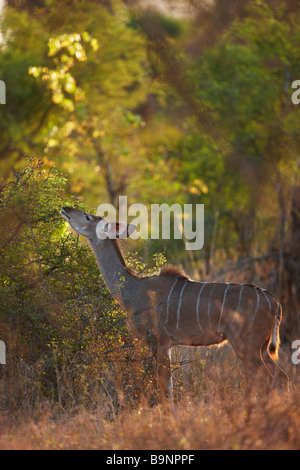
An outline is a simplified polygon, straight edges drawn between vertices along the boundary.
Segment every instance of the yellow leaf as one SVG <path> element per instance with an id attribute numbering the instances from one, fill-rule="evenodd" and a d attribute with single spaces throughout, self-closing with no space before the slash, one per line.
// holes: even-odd
<path id="1" fill-rule="evenodd" d="M 198 188 L 194 186 L 190 186 L 189 189 L 189 191 L 191 194 L 200 195 L 201 193 Z"/>

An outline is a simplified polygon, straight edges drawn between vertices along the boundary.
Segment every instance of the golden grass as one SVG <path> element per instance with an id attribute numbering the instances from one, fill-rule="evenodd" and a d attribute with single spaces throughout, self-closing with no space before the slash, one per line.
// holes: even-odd
<path id="1" fill-rule="evenodd" d="M 296 386 L 291 390 L 263 390 L 256 386 L 248 393 L 245 384 L 241 382 L 238 386 L 229 379 L 219 384 L 215 380 L 218 376 L 217 372 L 214 376 L 214 384 L 210 377 L 201 395 L 187 396 L 187 392 L 183 390 L 177 403 L 172 406 L 161 405 L 151 408 L 145 404 L 138 404 L 134 410 L 125 407 L 118 414 L 107 419 L 107 403 L 100 403 L 96 409 L 92 411 L 82 409 L 67 411 L 45 404 L 33 412 L 25 411 L 0 416 L 0 449 L 85 449 L 120 450 L 177 450 L 222 449 L 300 449 L 300 392 Z"/>

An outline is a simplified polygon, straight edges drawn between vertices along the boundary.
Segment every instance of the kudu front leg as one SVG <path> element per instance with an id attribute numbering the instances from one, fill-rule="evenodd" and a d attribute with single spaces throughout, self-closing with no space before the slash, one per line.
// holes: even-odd
<path id="1" fill-rule="evenodd" d="M 172 381 L 171 371 L 170 348 L 164 348 L 158 348 L 156 360 L 157 360 L 157 374 L 158 396 L 160 403 L 166 399 L 172 402 L 173 398 Z"/>

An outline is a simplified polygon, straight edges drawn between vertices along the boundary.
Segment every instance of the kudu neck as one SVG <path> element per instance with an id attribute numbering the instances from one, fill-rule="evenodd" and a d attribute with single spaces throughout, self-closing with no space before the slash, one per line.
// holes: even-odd
<path id="1" fill-rule="evenodd" d="M 119 301 L 122 305 L 127 307 L 133 297 L 133 293 L 135 285 L 138 280 L 138 278 L 126 265 L 117 241 L 108 239 L 104 240 L 97 239 L 95 240 L 90 239 L 89 243 L 95 254 L 100 271 L 107 286 L 114 298 Z"/>

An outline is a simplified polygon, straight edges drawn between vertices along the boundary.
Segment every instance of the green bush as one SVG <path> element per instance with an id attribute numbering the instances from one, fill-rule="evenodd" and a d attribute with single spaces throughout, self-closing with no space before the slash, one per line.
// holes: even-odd
<path id="1" fill-rule="evenodd" d="M 53 400 L 61 405 L 89 405 L 108 395 L 115 401 L 117 395 L 115 377 L 119 378 L 118 387 L 126 386 L 132 400 L 138 392 L 136 385 L 128 387 L 128 381 L 137 384 L 139 380 L 131 380 L 133 362 L 137 364 L 136 371 L 140 378 L 145 377 L 145 367 L 140 367 L 140 359 L 135 359 L 134 354 L 138 354 L 144 350 L 133 352 L 132 344 L 135 340 L 128 333 L 124 314 L 112 298 L 101 278 L 95 258 L 88 244 L 81 240 L 77 234 L 71 232 L 60 215 L 66 179 L 55 168 L 46 168 L 42 162 L 31 160 L 22 172 L 13 170 L 13 179 L 0 188 L 0 223 L 2 236 L 0 242 L 1 257 L 0 286 L 0 337 L 7 345 L 7 365 L 2 367 L 2 406 L 20 406 L 27 396 L 27 405 L 34 406 L 42 400 Z M 131 364 L 131 368 L 124 367 L 124 363 Z"/>

